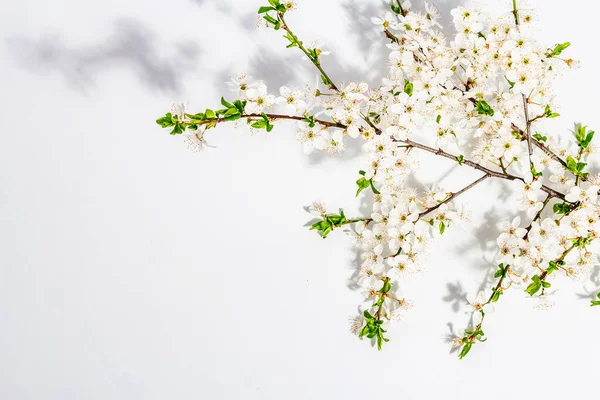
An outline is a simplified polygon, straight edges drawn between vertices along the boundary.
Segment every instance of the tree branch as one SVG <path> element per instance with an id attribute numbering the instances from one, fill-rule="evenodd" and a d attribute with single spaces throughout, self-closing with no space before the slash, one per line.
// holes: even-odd
<path id="1" fill-rule="evenodd" d="M 451 193 L 449 197 L 435 206 L 425 210 L 419 214 L 419 218 L 421 218 L 429 213 L 434 211 L 443 205 L 451 201 L 463 193 L 477 185 L 485 180 L 492 175 L 486 174 L 462 189 L 456 192 Z"/>

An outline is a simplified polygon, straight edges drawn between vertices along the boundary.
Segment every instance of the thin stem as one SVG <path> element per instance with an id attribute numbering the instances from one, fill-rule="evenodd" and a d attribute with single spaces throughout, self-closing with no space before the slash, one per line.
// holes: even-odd
<path id="1" fill-rule="evenodd" d="M 443 205 L 451 201 L 463 193 L 479 184 L 491 176 L 491 175 L 487 173 L 481 177 L 473 182 L 462 189 L 456 192 L 451 193 L 445 200 L 432 207 L 425 210 L 419 214 L 419 219 L 437 209 Z"/>
<path id="2" fill-rule="evenodd" d="M 272 120 L 296 120 L 300 121 L 305 119 L 305 116 L 293 116 L 281 114 L 274 114 L 266 113 L 265 115 Z M 346 129 L 348 127 L 340 123 L 333 122 L 316 119 L 313 121 L 324 126 L 336 128 Z M 205 125 L 214 122 L 218 123 L 225 122 L 225 118 L 217 118 L 204 121 L 197 124 L 199 126 Z M 262 114 L 243 114 L 240 118 L 262 118 Z"/>
<path id="3" fill-rule="evenodd" d="M 543 203 L 543 204 L 542 208 L 538 211 L 532 220 L 532 221 L 526 229 L 526 232 L 523 238 L 525 240 L 527 240 L 529 234 L 532 228 L 533 224 L 533 222 L 539 219 L 540 218 L 543 211 L 548 203 L 552 197 L 548 195 Z"/>
<path id="4" fill-rule="evenodd" d="M 463 159 L 461 163 L 488 174 L 493 177 L 510 180 L 519 180 L 524 181 L 524 179 L 511 174 L 494 171 L 472 161 Z M 458 162 L 458 157 L 444 151 L 440 149 L 436 149 L 408 139 L 399 142 L 411 145 L 414 147 Z M 565 196 L 561 193 L 544 185 L 540 189 L 553 197 L 555 197 L 564 200 Z"/>
<path id="5" fill-rule="evenodd" d="M 313 59 L 312 57 L 295 34 L 293 33 L 285 21 L 283 13 L 278 13 L 279 17 L 282 23 L 282 28 L 288 32 L 292 37 L 295 41 L 298 46 L 315 66 L 319 70 L 323 77 L 328 81 L 331 88 L 337 92 L 340 91 L 330 78 L 322 68 L 318 59 Z"/>
<path id="6" fill-rule="evenodd" d="M 499 159 L 499 164 L 504 174 L 505 173 L 506 175 L 507 171 L 505 166 L 504 166 L 502 158 Z"/>
<path id="7" fill-rule="evenodd" d="M 580 147 L 578 153 L 577 160 L 578 164 L 581 160 L 581 159 L 583 152 L 583 147 Z M 581 175 L 577 174 L 579 175 L 576 175 L 575 185 L 578 186 L 580 181 Z"/>
<path id="8" fill-rule="evenodd" d="M 528 108 L 528 99 L 524 94 L 522 95 L 524 112 L 526 123 L 526 135 L 528 146 L 528 155 L 529 159 L 530 167 L 534 167 L 533 166 L 531 159 L 532 152 L 531 131 L 531 121 L 529 117 Z"/>
<path id="9" fill-rule="evenodd" d="M 402 16 L 406 16 L 407 12 L 403 9 L 403 7 L 401 3 L 401 0 L 396 0 L 397 3 L 399 8 L 402 15 Z"/>
<path id="10" fill-rule="evenodd" d="M 561 260 L 562 262 L 570 252 L 576 247 L 575 245 L 571 245 L 570 247 L 563 252 L 560 256 L 560 257 L 553 261 L 558 264 Z M 544 270 L 540 276 L 540 280 L 544 281 L 548 274 L 548 269 Z"/>
<path id="11" fill-rule="evenodd" d="M 517 26 L 520 25 L 517 6 L 516 0 L 512 0 L 513 6 L 513 10 L 512 12 L 514 17 L 515 23 Z"/>

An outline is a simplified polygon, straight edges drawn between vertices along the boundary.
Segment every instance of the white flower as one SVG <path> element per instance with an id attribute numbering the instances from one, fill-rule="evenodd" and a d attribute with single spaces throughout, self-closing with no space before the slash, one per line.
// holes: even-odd
<path id="1" fill-rule="evenodd" d="M 466 298 L 468 303 L 472 306 L 473 316 L 473 323 L 476 325 L 480 323 L 482 318 L 481 312 L 488 314 L 494 312 L 494 304 L 488 303 L 491 296 L 491 291 L 486 290 L 478 292 L 477 295 L 467 294 Z"/>
<path id="2" fill-rule="evenodd" d="M 182 122 L 187 120 L 187 118 L 185 115 L 186 107 L 187 103 L 173 103 L 171 107 L 171 114 L 176 117 L 178 121 Z"/>
<path id="3" fill-rule="evenodd" d="M 323 217 L 321 216 L 327 215 L 326 205 L 324 203 L 320 202 L 314 202 L 308 207 L 308 211 L 313 215 L 319 217 Z"/>
<path id="4" fill-rule="evenodd" d="M 501 223 L 500 228 L 504 232 L 500 236 L 500 240 L 510 240 L 521 239 L 527 232 L 525 228 L 521 228 L 520 225 L 521 220 L 519 216 L 516 216 L 510 223 L 507 221 Z"/>
<path id="5" fill-rule="evenodd" d="M 565 197 L 566 200 L 573 203 L 579 201 L 583 203 L 595 203 L 598 197 L 598 193 L 599 187 L 595 185 L 591 185 L 586 190 L 582 190 L 579 186 L 575 186 L 571 188 L 569 192 Z"/>
<path id="6" fill-rule="evenodd" d="M 246 97 L 246 91 L 260 84 L 260 82 L 253 83 L 251 80 L 251 76 L 247 74 L 243 73 L 233 77 L 226 83 L 230 87 L 232 91 L 236 93 L 236 94 L 240 100 L 244 100 Z"/>
<path id="7" fill-rule="evenodd" d="M 507 161 L 512 161 L 512 159 L 520 154 L 522 150 L 521 146 L 521 142 L 517 139 L 511 136 L 512 137 L 504 137 L 492 140 L 492 152 L 495 157 L 498 158 L 504 157 Z"/>
<path id="8" fill-rule="evenodd" d="M 292 90 L 284 86 L 280 87 L 280 95 L 282 96 L 277 98 L 277 103 L 285 106 L 285 111 L 287 115 L 291 115 L 302 114 L 306 111 L 307 105 L 303 98 L 304 98 L 304 93 L 299 90 Z"/>
<path id="9" fill-rule="evenodd" d="M 276 100 L 275 96 L 268 94 L 266 85 L 260 84 L 255 87 L 247 90 L 246 92 L 247 98 L 247 102 L 245 110 L 248 114 L 261 114 L 264 110 L 273 106 Z"/>
<path id="10" fill-rule="evenodd" d="M 297 138 L 303 145 L 303 150 L 306 155 L 312 153 L 315 147 L 318 140 L 321 140 L 322 136 L 321 131 L 327 129 L 316 125 L 312 128 L 307 124 L 301 121 L 300 125 L 300 129 L 297 134 Z"/>
<path id="11" fill-rule="evenodd" d="M 518 193 L 530 200 L 538 200 L 540 197 L 542 184 L 541 180 L 531 181 L 532 176 L 530 175 L 528 180 L 526 177 L 526 181 L 516 180 L 515 179 L 514 184 L 517 189 Z"/>
<path id="12" fill-rule="evenodd" d="M 188 149 L 194 152 L 199 152 L 206 147 L 215 147 L 208 145 L 204 137 L 204 132 L 200 129 L 192 130 L 194 129 L 187 129 L 183 134 L 184 142 Z"/>
<path id="13" fill-rule="evenodd" d="M 314 147 L 318 149 L 324 151 L 329 155 L 333 155 L 341 153 L 345 148 L 343 141 L 343 133 L 339 130 L 337 130 L 332 133 L 326 129 L 322 129 L 319 137 L 315 141 Z"/>
<path id="14" fill-rule="evenodd" d="M 380 26 L 380 28 L 382 31 L 386 30 L 391 27 L 393 28 L 394 27 L 394 23 L 397 22 L 397 18 L 394 14 L 390 12 L 386 12 L 383 17 L 384 18 L 375 17 L 371 18 L 371 22 L 376 25 Z"/>

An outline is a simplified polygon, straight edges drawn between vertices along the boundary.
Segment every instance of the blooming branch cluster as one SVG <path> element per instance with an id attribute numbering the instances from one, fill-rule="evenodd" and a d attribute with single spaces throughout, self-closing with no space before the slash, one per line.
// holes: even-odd
<path id="1" fill-rule="evenodd" d="M 358 174 L 356 196 L 367 194 L 374 200 L 371 215 L 347 218 L 343 211 L 329 214 L 323 204 L 313 204 L 312 211 L 319 219 L 310 227 L 324 237 L 344 226 L 363 257 L 356 279 L 365 297 L 364 311 L 354 325 L 357 336 L 372 339 L 381 350 L 389 322 L 400 318 L 413 304 L 402 296 L 401 283 L 409 276 L 420 273 L 432 240 L 454 224 L 470 218 L 452 200 L 491 177 L 510 181 L 519 197 L 518 209 L 524 212 L 499 226 L 496 283 L 487 291 L 466 297 L 473 310 L 471 326 L 452 340 L 463 358 L 476 342 L 486 340 L 482 329 L 484 318 L 509 287 L 520 287 L 522 292 L 540 299 L 539 308 L 550 307 L 551 279 L 559 274 L 578 279 L 588 277 L 598 261 L 597 237 L 600 230 L 600 209 L 598 205 L 599 177 L 589 175 L 587 158 L 596 151 L 591 143 L 595 132 L 578 123 L 570 140 L 560 140 L 546 132 L 543 122 L 559 116 L 551 88 L 556 77 L 578 63 L 562 56 L 569 42 L 548 47 L 532 38 L 533 14 L 512 2 L 512 11 L 496 19 L 475 8 L 457 7 L 451 13 L 456 34 L 450 39 L 442 33 L 438 8 L 426 2 L 423 10 L 414 10 L 409 1 L 394 1 L 388 12 L 371 20 L 389 43 L 389 72 L 379 88 L 369 88 L 365 82 L 335 83 L 322 66 L 322 57 L 328 53 L 319 45 L 307 46 L 298 38 L 284 19 L 296 5 L 290 1 L 271 0 L 258 11 L 267 26 L 282 33 L 288 48 L 297 48 L 317 69 L 319 81 L 302 89 L 282 87 L 275 96 L 262 81 L 253 81 L 249 75 L 240 75 L 228 82 L 236 96 L 234 102 L 222 98 L 220 108 L 193 114 L 186 112 L 184 104 L 177 104 L 157 122 L 175 134 L 183 134 L 194 151 L 206 147 L 205 132 L 226 121 L 242 121 L 252 130 L 272 130 L 277 120 L 295 120 L 298 138 L 305 152 L 321 151 L 333 156 L 344 151 L 346 140 L 361 140 L 369 158 Z M 482 176 L 454 193 L 433 187 L 422 194 L 405 182 L 408 175 L 417 172 L 419 151 L 428 152 L 481 172 Z M 600 301 L 594 299 L 590 305 L 600 305 Z"/>

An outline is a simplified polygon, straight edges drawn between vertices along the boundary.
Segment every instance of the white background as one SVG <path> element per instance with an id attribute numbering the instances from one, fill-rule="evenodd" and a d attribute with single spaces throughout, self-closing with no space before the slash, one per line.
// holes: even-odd
<path id="1" fill-rule="evenodd" d="M 345 234 L 336 231 L 325 241 L 304 226 L 311 218 L 302 208 L 317 198 L 354 216 L 367 210 L 353 196 L 362 158 L 354 149 L 340 159 L 303 155 L 290 124 L 281 124 L 269 135 L 253 135 L 226 125 L 209 133 L 208 141 L 218 147 L 196 155 L 153 123 L 174 101 L 187 100 L 198 110 L 216 106 L 230 74 L 247 71 L 266 80 L 271 89 L 315 80 L 313 71 L 272 31 L 255 29 L 255 10 L 266 1 L 201 0 L 145 1 L 22 0 L 2 3 L 0 93 L 2 124 L 0 147 L 0 399 L 363 399 L 388 398 L 419 399 L 582 398 L 598 394 L 600 312 L 587 306 L 594 284 L 557 279 L 557 306 L 550 312 L 535 311 L 523 292 L 513 291 L 503 297 L 484 325 L 489 341 L 475 346 L 468 358 L 460 362 L 444 341 L 444 336 L 467 325 L 464 293 L 477 291 L 493 267 L 491 261 L 496 221 L 514 214 L 514 199 L 498 196 L 510 187 L 491 179 L 459 199 L 473 211 L 473 223 L 451 227 L 436 243 L 423 275 L 408 281 L 402 288 L 416 309 L 388 332 L 391 340 L 381 353 L 349 333 L 349 319 L 356 315 L 362 296 L 348 286 L 355 255 Z M 386 69 L 384 41 L 367 19 L 382 10 L 377 0 L 302 0 L 299 10 L 287 18 L 306 42 L 323 38 L 334 53 L 323 61 L 335 80 L 365 79 L 375 86 Z M 541 38 L 549 46 L 568 40 L 573 43 L 567 54 L 582 61 L 582 68 L 566 74 L 556 87 L 562 115 L 548 130 L 565 136 L 575 120 L 598 126 L 596 13 L 589 1 L 537 1 Z M 426 185 L 438 180 L 449 190 L 456 190 L 479 175 L 424 155 L 419 179 Z M 485 2 L 496 10 L 509 10 L 510 0 Z M 442 11 L 447 12 L 450 4 L 440 0 Z"/>

